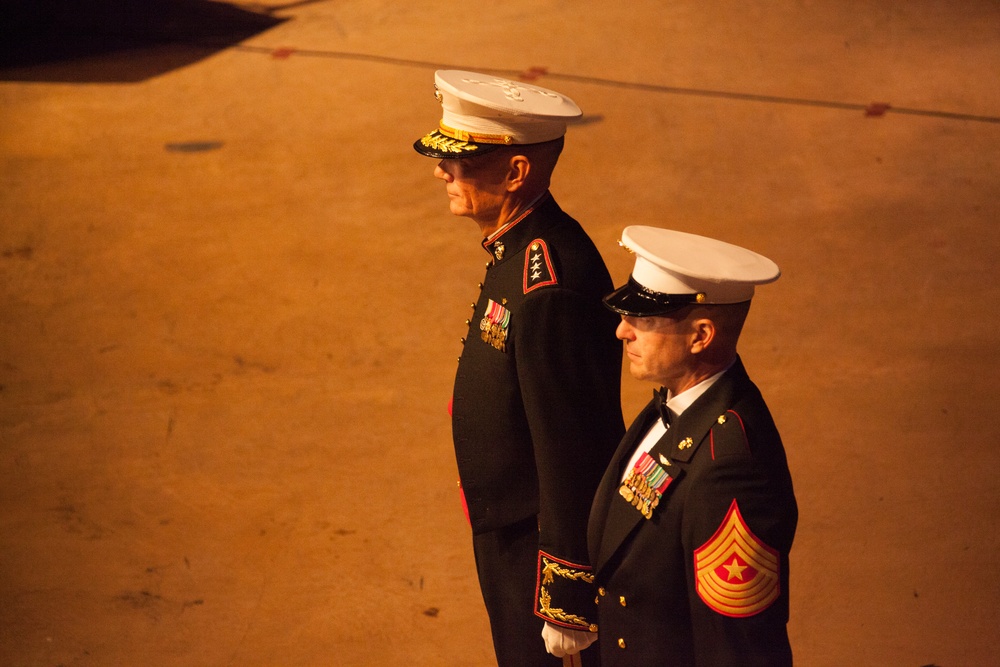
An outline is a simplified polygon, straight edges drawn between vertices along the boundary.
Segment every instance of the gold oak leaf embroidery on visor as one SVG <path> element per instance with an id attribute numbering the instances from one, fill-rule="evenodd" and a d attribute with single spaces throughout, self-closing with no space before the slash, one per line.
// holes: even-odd
<path id="1" fill-rule="evenodd" d="M 711 609 L 726 616 L 739 618 L 752 616 L 766 609 L 780 596 L 780 560 L 778 552 L 767 545 L 753 534 L 741 515 L 735 499 L 720 527 L 711 539 L 694 552 L 697 594 Z"/>
<path id="2" fill-rule="evenodd" d="M 428 134 L 421 138 L 421 144 L 433 150 L 438 150 L 444 152 L 458 153 L 474 151 L 478 149 L 478 146 L 472 145 L 465 141 L 461 141 L 441 135 Z"/>

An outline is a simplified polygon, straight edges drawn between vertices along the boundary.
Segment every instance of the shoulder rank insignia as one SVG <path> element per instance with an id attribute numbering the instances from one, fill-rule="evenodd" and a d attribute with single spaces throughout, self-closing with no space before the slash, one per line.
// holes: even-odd
<path id="1" fill-rule="evenodd" d="M 729 410 L 717 418 L 717 425 L 710 430 L 710 446 L 712 459 L 716 460 L 723 457 L 739 455 L 750 455 L 751 451 L 742 419 L 735 411 Z"/>
<path id="2" fill-rule="evenodd" d="M 726 516 L 713 537 L 694 552 L 696 586 L 699 597 L 714 611 L 729 617 L 740 618 L 752 616 L 766 609 L 780 596 L 780 560 L 778 552 L 756 537 L 744 520 L 734 499 Z"/>
<path id="3" fill-rule="evenodd" d="M 526 252 L 524 269 L 523 288 L 525 294 L 540 287 L 559 284 L 553 267 L 549 251 L 545 242 L 541 239 L 537 239 L 531 242 Z"/>
<path id="4" fill-rule="evenodd" d="M 481 336 L 482 340 L 502 352 L 506 352 L 506 343 L 511 314 L 509 310 L 502 305 L 490 299 L 487 305 L 484 316 L 480 323 Z"/>

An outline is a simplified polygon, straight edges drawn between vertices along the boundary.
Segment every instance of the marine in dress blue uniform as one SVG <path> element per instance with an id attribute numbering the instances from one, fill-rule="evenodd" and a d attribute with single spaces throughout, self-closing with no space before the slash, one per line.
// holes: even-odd
<path id="1" fill-rule="evenodd" d="M 602 306 L 602 298 L 614 287 L 600 253 L 579 223 L 561 209 L 548 189 L 549 175 L 561 149 L 567 120 L 581 115 L 578 106 L 561 94 L 530 85 L 472 72 L 438 71 L 434 92 L 444 111 L 438 128 L 413 144 L 418 152 L 441 160 L 434 174 L 447 182 L 453 213 L 474 218 L 483 229 L 488 268 L 472 306 L 456 375 L 452 404 L 453 439 L 462 489 L 471 526 L 479 578 L 490 621 L 498 663 L 503 667 L 561 664 L 555 657 L 585 649 L 594 640 L 595 590 L 586 545 L 587 520 L 594 491 L 624 431 L 620 402 L 621 348 L 614 335 L 618 317 Z M 527 176 L 494 188 L 497 180 L 520 168 Z M 596 646 L 581 655 L 585 666 L 598 665 Z"/>
<path id="2" fill-rule="evenodd" d="M 792 655 L 786 629 L 789 612 L 789 556 L 797 521 L 797 507 L 782 441 L 760 391 L 749 378 L 735 347 L 755 285 L 776 280 L 780 273 L 775 263 L 749 250 L 704 237 L 649 227 L 628 227 L 621 243 L 636 254 L 636 264 L 628 283 L 607 297 L 606 304 L 623 317 L 617 333 L 625 342 L 632 374 L 640 379 L 664 383 L 627 431 L 598 489 L 589 523 L 589 551 L 598 590 L 600 647 L 604 667 L 645 665 L 714 667 L 791 665 Z"/>

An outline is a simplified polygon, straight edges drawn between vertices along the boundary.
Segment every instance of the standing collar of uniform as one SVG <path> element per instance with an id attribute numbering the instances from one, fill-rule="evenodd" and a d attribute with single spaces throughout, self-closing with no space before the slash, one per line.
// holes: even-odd
<path id="1" fill-rule="evenodd" d="M 724 374 L 735 364 L 736 360 L 735 358 L 725 369 L 690 388 L 674 396 L 667 396 L 666 405 L 675 416 L 679 416 L 699 398 Z"/>
<path id="2" fill-rule="evenodd" d="M 492 246 L 504 235 L 515 227 L 519 223 L 529 216 L 535 209 L 552 197 L 547 189 L 527 206 L 528 207 L 514 219 L 504 225 L 495 232 L 483 240 L 483 246 L 489 253 L 493 254 Z"/>

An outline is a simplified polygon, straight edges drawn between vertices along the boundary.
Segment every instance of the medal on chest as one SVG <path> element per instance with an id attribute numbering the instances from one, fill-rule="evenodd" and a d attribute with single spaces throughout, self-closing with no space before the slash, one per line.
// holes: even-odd
<path id="1" fill-rule="evenodd" d="M 510 320 L 510 311 L 500 304 L 490 299 L 488 302 L 484 316 L 480 323 L 481 339 L 500 351 L 505 352 Z"/>
<path id="2" fill-rule="evenodd" d="M 664 468 L 659 465 L 648 453 L 644 453 L 634 467 L 628 474 L 619 490 L 619 494 L 648 520 L 652 517 L 653 511 L 658 505 L 663 493 L 672 480 Z"/>

